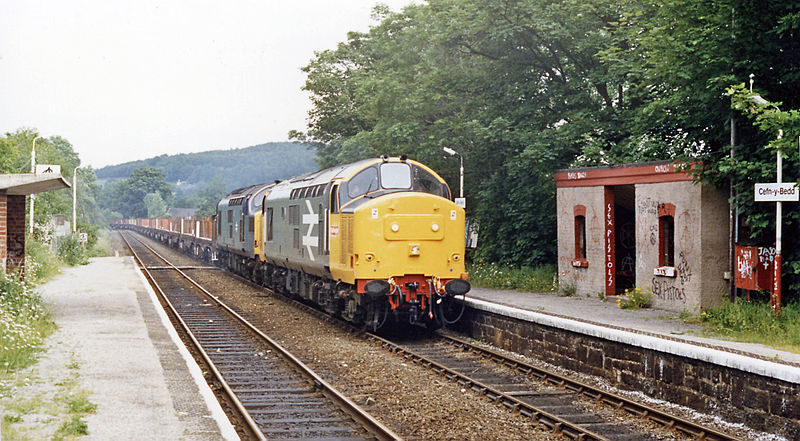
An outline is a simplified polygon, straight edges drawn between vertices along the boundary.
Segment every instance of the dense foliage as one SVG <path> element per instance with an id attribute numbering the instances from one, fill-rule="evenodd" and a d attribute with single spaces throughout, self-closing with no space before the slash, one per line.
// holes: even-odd
<path id="1" fill-rule="evenodd" d="M 380 6 L 374 11 L 379 22 L 366 33 L 352 33 L 336 49 L 319 52 L 304 69 L 313 104 L 307 132 L 292 131 L 293 138 L 315 144 L 323 166 L 384 154 L 407 154 L 431 165 L 452 184 L 457 183 L 458 159 L 444 157 L 442 147 L 451 147 L 464 156 L 468 214 L 480 223 L 478 258 L 530 267 L 555 261 L 555 196 L 552 172 L 559 168 L 666 159 L 701 159 L 705 165 L 700 180 L 726 187 L 732 178 L 743 195 L 755 179 L 774 179 L 774 152 L 763 147 L 775 137 L 774 126 L 753 125 L 733 107 L 726 89 L 746 81 L 750 72 L 756 75 L 756 90 L 785 109 L 798 108 L 800 75 L 799 52 L 800 3 L 783 1 L 762 3 L 740 0 L 697 2 L 686 0 L 646 1 L 594 0 L 429 0 L 428 4 L 410 6 L 397 13 Z M 765 205 L 741 204 L 743 217 L 754 240 L 773 227 Z M 736 116 L 738 141 L 735 160 L 728 159 L 732 116 Z M 784 141 L 797 139 L 798 131 L 786 125 Z M 790 153 L 786 169 L 797 170 L 797 155 Z M 794 256 L 786 267 L 798 265 Z M 798 178 L 792 171 L 786 179 Z"/>
<path id="2" fill-rule="evenodd" d="M 94 171 L 91 166 L 81 167 L 79 158 L 69 141 L 59 136 L 54 136 L 47 138 L 39 138 L 36 142 L 36 163 L 60 165 L 62 176 L 72 184 L 74 170 L 77 166 L 77 208 L 76 212 L 79 230 L 84 231 L 92 225 L 100 225 L 105 223 L 105 219 L 98 205 L 99 187 Z M 33 141 L 39 135 L 34 129 L 20 129 L 0 137 L 0 173 L 14 174 L 19 173 L 30 173 L 30 160 Z M 73 189 L 64 189 L 37 194 L 34 206 L 35 239 L 49 241 L 49 232 L 47 226 L 54 215 L 61 215 L 71 220 Z"/>
<path id="3" fill-rule="evenodd" d="M 285 143 L 268 143 L 251 147 L 228 150 L 219 150 L 188 154 L 167 155 L 100 168 L 96 172 L 99 181 L 105 184 L 128 178 L 139 168 L 153 168 L 161 170 L 166 181 L 172 185 L 177 196 L 197 194 L 208 190 L 208 185 L 213 182 L 217 185 L 221 179 L 224 184 L 225 190 L 230 191 L 234 189 L 263 182 L 269 182 L 316 170 L 317 166 L 314 160 L 314 153 L 307 146 L 284 142 Z"/>

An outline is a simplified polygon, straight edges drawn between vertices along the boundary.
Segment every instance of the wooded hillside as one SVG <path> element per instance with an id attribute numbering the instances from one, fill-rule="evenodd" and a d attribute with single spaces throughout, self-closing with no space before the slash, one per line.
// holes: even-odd
<path id="1" fill-rule="evenodd" d="M 231 190 L 256 183 L 273 181 L 316 170 L 318 166 L 314 158 L 314 152 L 307 145 L 285 142 L 274 142 L 243 148 L 227 150 L 217 150 L 190 154 L 162 155 L 152 158 L 104 167 L 96 170 L 97 179 L 103 184 L 127 178 L 138 168 L 154 168 L 162 170 L 168 183 L 172 184 L 177 195 L 195 193 L 217 177 L 221 178 L 227 190 Z"/>

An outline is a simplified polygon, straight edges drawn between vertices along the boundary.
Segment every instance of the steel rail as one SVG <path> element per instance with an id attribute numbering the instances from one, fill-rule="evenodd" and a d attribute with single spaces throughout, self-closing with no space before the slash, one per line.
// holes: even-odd
<path id="1" fill-rule="evenodd" d="M 674 428 L 696 439 L 731 441 L 738 438 L 695 423 L 615 394 L 564 376 L 513 359 L 498 352 L 437 331 L 435 335 L 454 344 L 462 345 L 469 350 L 483 353 L 493 361 L 523 373 L 562 387 L 571 391 L 605 403 L 639 417 L 648 419 L 667 428 Z M 328 322 L 373 341 L 382 346 L 387 342 L 389 347 L 398 345 L 371 333 L 364 332 L 347 323 L 330 316 L 299 301 L 282 296 L 273 294 L 274 297 L 298 307 Z M 470 384 L 474 384 L 473 390 L 487 391 L 486 396 L 498 402 L 498 396 L 504 394 L 478 382 L 470 380 Z M 416 354 L 421 359 L 426 359 L 420 364 L 438 371 L 438 363 Z M 511 400 L 503 401 L 504 405 L 515 410 L 521 410 L 513 405 L 519 400 L 512 396 L 508 396 Z M 239 280 L 263 289 L 264 287 L 236 274 L 228 273 Z M 548 427 L 553 428 L 547 421 L 541 422 Z M 579 434 L 576 439 L 595 439 L 586 437 L 581 438 Z M 524 415 L 531 411 L 522 410 Z M 537 410 L 541 415 L 547 412 Z M 407 353 L 412 351 L 402 350 Z"/>
<path id="2" fill-rule="evenodd" d="M 260 441 L 267 441 L 263 433 L 227 382 L 192 332 L 187 324 L 167 297 L 133 247 L 124 235 L 120 234 L 136 260 L 154 288 L 171 311 L 173 316 L 178 321 L 195 348 L 201 356 L 218 382 L 219 382 L 227 397 L 242 417 L 249 431 Z M 140 241 L 139 242 L 153 252 L 153 250 Z M 154 252 L 155 256 L 162 257 Z"/>
<path id="3" fill-rule="evenodd" d="M 177 272 L 199 290 L 209 297 L 251 331 L 260 337 L 276 350 L 279 354 L 292 363 L 301 373 L 310 378 L 316 388 L 361 426 L 378 439 L 383 440 L 401 440 L 402 438 L 372 416 L 326 381 L 304 363 L 259 329 L 223 302 L 219 297 L 214 295 L 182 271 L 175 266 L 175 271 Z M 139 242 L 165 263 L 174 267 L 169 261 L 143 242 Z"/>
<path id="4" fill-rule="evenodd" d="M 485 354 L 486 358 L 527 375 L 535 377 L 566 389 L 605 403 L 639 417 L 648 419 L 669 429 L 676 429 L 696 439 L 719 440 L 727 441 L 739 439 L 734 436 L 704 426 L 635 401 L 564 376 L 511 358 L 498 352 L 437 331 L 436 336 L 457 345 L 463 345 L 466 350 Z M 387 347 L 398 347 L 404 354 L 412 352 L 379 336 L 365 332 L 353 326 L 294 299 L 281 295 L 277 295 L 269 291 L 274 297 L 298 307 L 328 322 Z M 516 411 L 525 408 L 514 404 L 519 401 L 515 397 L 506 395 L 471 379 L 468 384 L 476 385 L 472 389 L 489 392 L 485 395 L 498 402 L 500 395 L 504 395 L 503 404 Z M 259 289 L 267 289 L 250 280 L 234 273 L 226 273 Z M 425 360 L 422 364 L 436 370 L 437 363 L 418 354 L 414 354 L 420 360 Z M 579 434 L 576 439 L 605 439 L 603 438 L 588 438 Z M 546 412 L 537 409 L 536 415 L 544 415 Z M 568 427 L 557 423 L 555 427 Z M 549 428 L 548 423 L 542 422 Z M 523 410 L 523 414 L 530 412 Z"/>
<path id="5" fill-rule="evenodd" d="M 700 425 L 685 419 L 637 402 L 571 378 L 532 365 L 509 357 L 494 350 L 473 344 L 465 340 L 438 332 L 437 337 L 450 344 L 475 353 L 514 370 L 561 387 L 568 390 L 605 403 L 634 415 L 653 421 L 663 426 L 676 429 L 696 439 L 717 440 L 725 441 L 736 440 L 734 436 L 709 428 Z"/>

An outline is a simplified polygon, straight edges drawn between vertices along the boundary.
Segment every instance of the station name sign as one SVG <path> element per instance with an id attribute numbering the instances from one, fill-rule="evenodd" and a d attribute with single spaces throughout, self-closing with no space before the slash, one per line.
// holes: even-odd
<path id="1" fill-rule="evenodd" d="M 800 190 L 793 181 L 786 183 L 756 183 L 754 189 L 755 202 L 774 202 L 778 201 L 787 202 L 800 201 Z"/>

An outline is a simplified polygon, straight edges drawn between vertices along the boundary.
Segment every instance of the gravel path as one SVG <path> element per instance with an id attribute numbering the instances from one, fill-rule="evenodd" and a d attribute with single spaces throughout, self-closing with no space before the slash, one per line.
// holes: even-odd
<path id="1" fill-rule="evenodd" d="M 88 428 L 88 440 L 170 440 L 201 441 L 222 439 L 222 434 L 184 360 L 161 321 L 132 260 L 111 257 L 92 259 L 89 265 L 64 269 L 60 275 L 40 288 L 41 295 L 50 306 L 59 329 L 47 342 L 48 348 L 39 362 L 25 371 L 17 373 L 17 387 L 12 393 L 17 408 L 28 402 L 39 404 L 40 411 L 22 411 L 22 422 L 13 426 L 19 433 L 10 439 L 32 440 L 53 439 L 59 424 L 75 416 L 62 406 L 56 409 L 50 403 L 66 402 L 65 395 L 83 393 L 97 406 L 94 412 L 83 418 Z M 237 438 L 231 427 L 226 427 L 226 437 Z M 202 386 L 206 388 L 200 370 L 194 365 Z M 209 390 L 209 401 L 218 406 Z M 217 414 L 227 421 L 220 409 Z"/>

